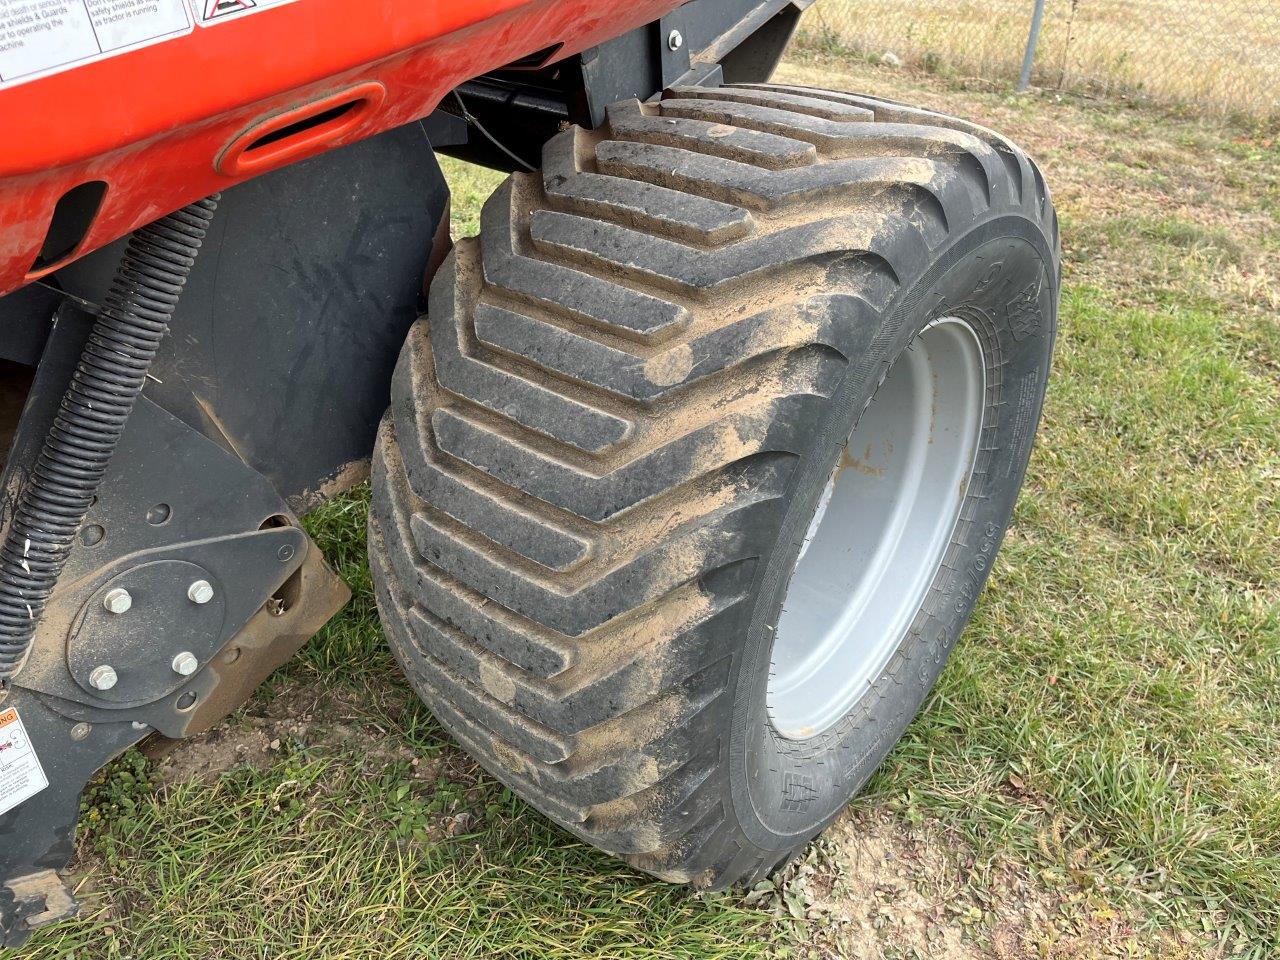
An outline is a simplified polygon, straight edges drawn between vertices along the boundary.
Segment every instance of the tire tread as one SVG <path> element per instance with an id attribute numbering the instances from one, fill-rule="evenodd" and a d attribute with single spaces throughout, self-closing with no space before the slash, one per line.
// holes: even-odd
<path id="1" fill-rule="evenodd" d="M 376 452 L 369 542 L 379 605 L 396 656 L 443 724 L 487 769 L 568 830 L 652 873 L 707 889 L 760 879 L 792 853 L 761 849 L 746 841 L 726 806 L 724 755 L 735 639 L 746 629 L 752 580 L 777 531 L 792 473 L 848 363 L 867 348 L 866 333 L 904 282 L 963 224 L 1009 212 L 1040 221 L 1056 239 L 1056 221 L 1041 174 L 1014 144 L 975 124 L 880 99 L 787 85 L 748 84 L 717 88 L 675 87 L 658 104 L 616 103 L 600 132 L 564 131 L 545 146 L 542 172 L 510 177 L 484 206 L 480 239 L 461 242 L 431 285 L 429 315 L 408 334 Z"/>

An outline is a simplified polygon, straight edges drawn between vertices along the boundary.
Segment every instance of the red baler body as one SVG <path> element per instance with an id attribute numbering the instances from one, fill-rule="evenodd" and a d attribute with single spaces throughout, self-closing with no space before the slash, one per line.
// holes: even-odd
<path id="1" fill-rule="evenodd" d="M 678 5 L 677 0 L 296 0 L 209 26 L 197 26 L 187 34 L 23 83 L 0 86 L 0 296 L 189 202 L 266 171 L 427 115 L 456 84 L 557 44 L 552 60 L 575 53 L 662 16 Z M 92 180 L 106 183 L 105 195 L 82 241 L 64 258 L 34 270 L 56 203 L 68 190 Z M 335 114 L 346 112 L 283 139 L 271 140 L 272 131 L 298 120 Z"/>

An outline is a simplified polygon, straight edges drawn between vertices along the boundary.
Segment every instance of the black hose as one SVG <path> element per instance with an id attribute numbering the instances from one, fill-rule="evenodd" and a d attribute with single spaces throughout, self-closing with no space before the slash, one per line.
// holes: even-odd
<path id="1" fill-rule="evenodd" d="M 0 698 L 4 694 L 25 659 L 39 621 L 98 488 L 174 312 L 219 199 L 218 194 L 196 202 L 133 233 L 52 426 L 15 508 L 13 519 L 0 550 Z"/>

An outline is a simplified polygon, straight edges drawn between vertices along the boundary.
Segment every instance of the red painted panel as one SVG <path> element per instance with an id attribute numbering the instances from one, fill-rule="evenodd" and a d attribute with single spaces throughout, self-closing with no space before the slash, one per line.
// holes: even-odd
<path id="1" fill-rule="evenodd" d="M 42 244 L 56 200 L 68 189 L 91 179 L 109 184 L 99 214 L 74 258 L 174 209 L 248 177 L 424 116 L 458 83 L 556 43 L 564 43 L 557 56 L 574 53 L 657 18 L 679 5 L 679 0 L 297 0 L 149 46 L 0 91 L 0 295 L 37 276 L 28 272 Z M 276 149 L 236 152 L 320 101 L 340 105 L 349 91 L 361 91 L 355 108 Z"/>

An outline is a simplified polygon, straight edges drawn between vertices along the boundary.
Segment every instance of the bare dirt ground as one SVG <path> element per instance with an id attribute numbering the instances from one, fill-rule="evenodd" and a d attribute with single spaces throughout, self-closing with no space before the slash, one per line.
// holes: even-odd
<path id="1" fill-rule="evenodd" d="M 1002 868 L 979 868 L 970 852 L 947 834 L 943 824 L 928 819 L 913 825 L 899 812 L 890 809 L 854 807 L 769 888 L 755 891 L 748 896 L 775 902 L 777 911 L 809 920 L 799 956 L 867 960 L 942 958 L 949 960 L 993 960 L 1129 958 L 1171 958 L 1212 956 L 1207 944 L 1188 935 L 1143 932 L 1142 918 L 1090 893 L 1087 876 L 1049 870 L 1036 877 L 1010 863 Z"/>

